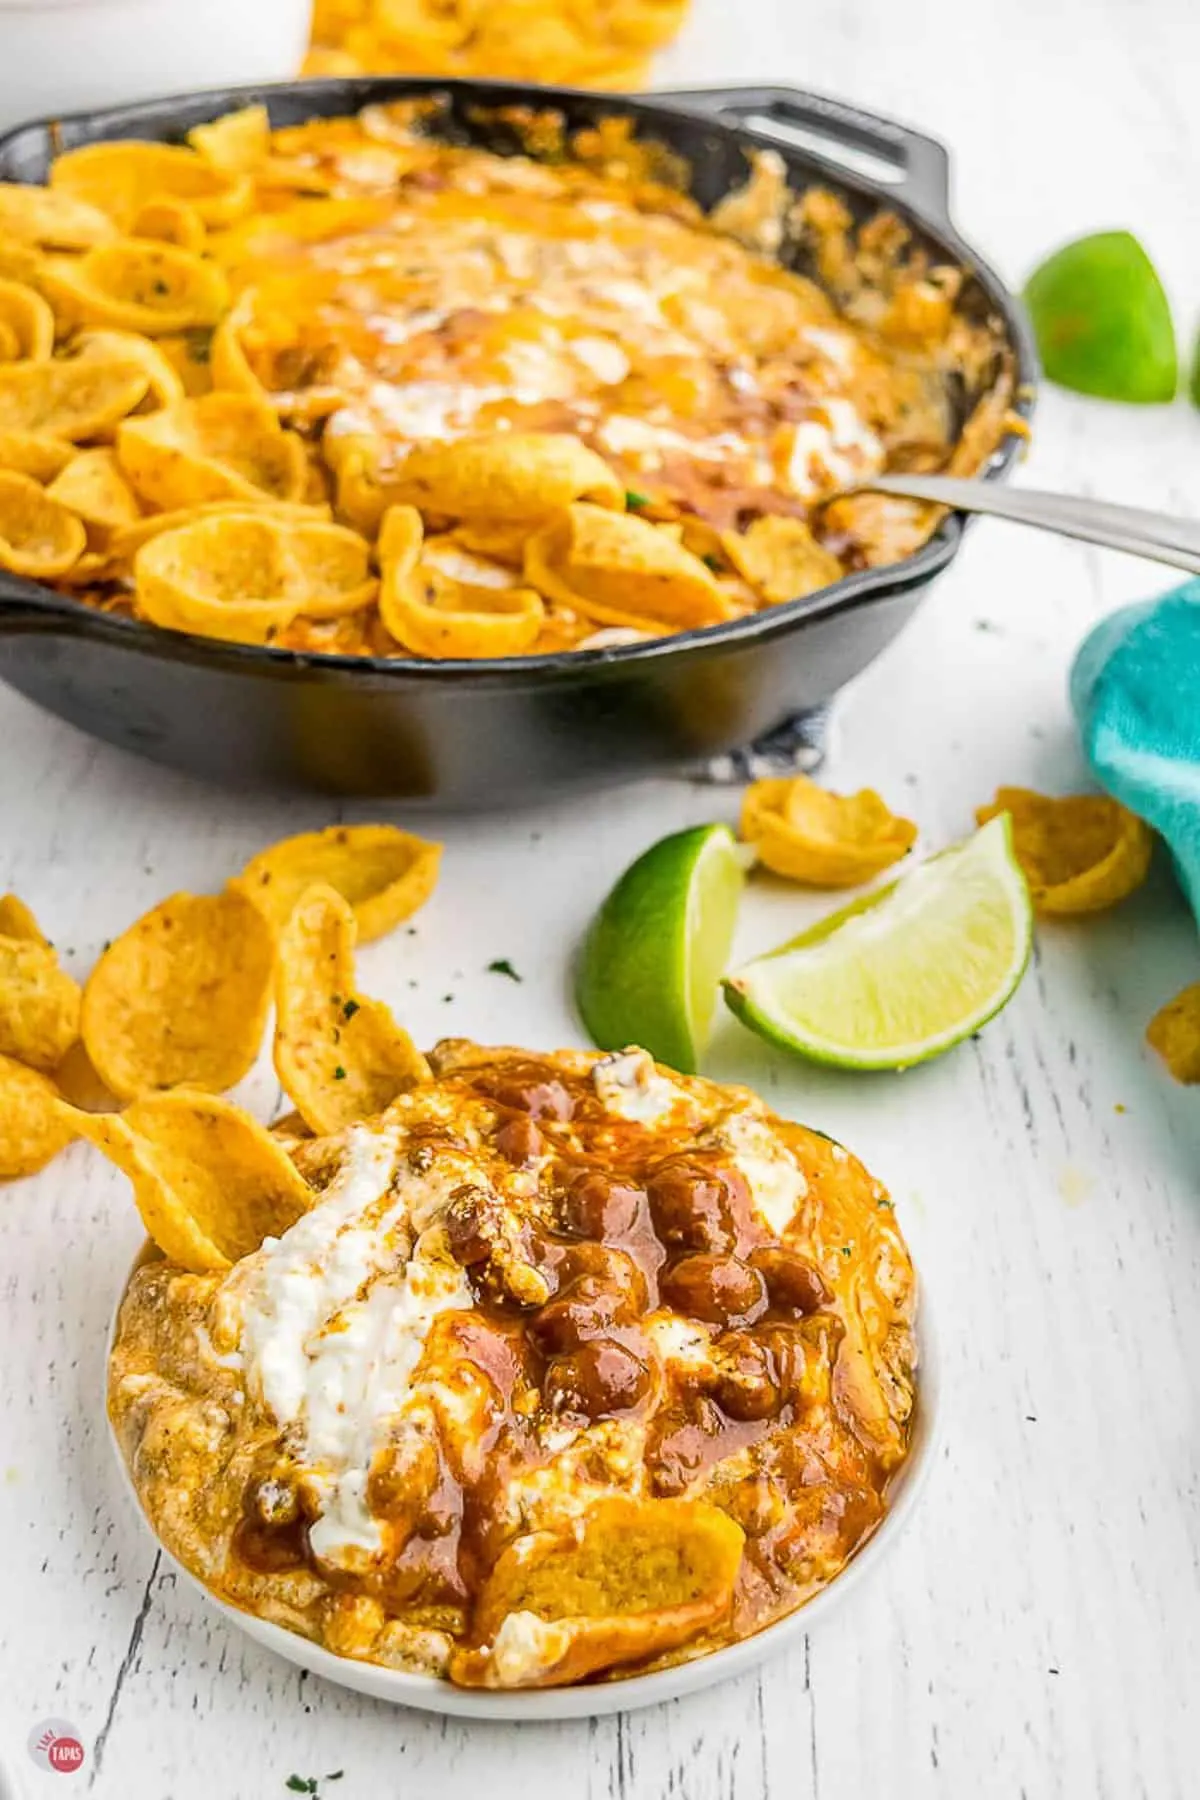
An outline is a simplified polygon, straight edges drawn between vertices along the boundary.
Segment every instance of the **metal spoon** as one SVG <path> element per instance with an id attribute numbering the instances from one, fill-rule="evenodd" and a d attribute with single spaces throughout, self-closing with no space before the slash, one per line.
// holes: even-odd
<path id="1" fill-rule="evenodd" d="M 854 492 L 877 492 L 944 505 L 957 510 L 997 516 L 1163 563 L 1200 575 L 1200 523 L 1152 511 L 1090 500 L 1084 498 L 1009 487 L 993 482 L 936 475 L 885 474 L 856 484 Z"/>

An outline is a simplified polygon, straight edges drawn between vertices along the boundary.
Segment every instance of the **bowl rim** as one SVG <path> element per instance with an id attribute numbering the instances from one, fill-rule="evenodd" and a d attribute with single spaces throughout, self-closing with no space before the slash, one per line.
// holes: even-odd
<path id="1" fill-rule="evenodd" d="M 928 583 L 955 559 L 971 517 L 951 510 L 922 545 L 893 564 L 853 572 L 813 594 L 768 606 L 759 613 L 634 644 L 485 660 L 390 658 L 229 643 L 100 612 L 64 593 L 21 578 L 0 576 L 0 629 L 4 607 L 28 607 L 90 636 L 153 655 L 287 677 L 300 672 L 358 675 L 386 685 L 396 680 L 507 685 L 513 678 L 582 677 L 608 665 L 625 669 L 668 656 L 743 650 L 787 634 L 808 621 L 829 617 Z M 324 78 L 204 89 L 24 123 L 0 135 L 0 180 L 18 140 L 74 127 L 92 141 L 149 122 L 157 139 L 200 112 L 210 119 L 241 105 L 287 98 L 312 99 L 317 109 L 330 100 L 348 109 L 410 94 L 488 93 L 506 103 L 583 102 L 654 124 L 706 129 L 733 146 L 804 156 L 769 132 L 671 102 L 671 95 L 617 95 L 559 85 L 398 75 Z M 844 187 L 891 209 L 924 231 L 971 273 L 1001 318 L 1015 368 L 1011 414 L 1027 422 L 1036 399 L 1037 359 L 1020 303 L 988 263 L 944 220 L 931 218 L 914 202 L 863 175 L 848 171 L 839 177 Z M 1022 431 L 1008 429 L 977 475 L 982 480 L 1004 480 L 1025 444 Z M 335 111 L 314 110 L 313 118 L 337 116 Z M 773 90 L 812 99 L 801 89 Z M 822 164 L 821 180 L 835 180 Z"/>
<path id="2" fill-rule="evenodd" d="M 944 1429 L 944 1365 L 925 1278 L 918 1274 L 915 1328 L 918 1350 L 915 1417 L 909 1453 L 890 1486 L 888 1507 L 878 1526 L 827 1585 L 807 1602 L 745 1639 L 684 1662 L 647 1674 L 554 1688 L 502 1690 L 460 1688 L 440 1677 L 416 1674 L 338 1655 L 310 1639 L 237 1606 L 215 1594 L 162 1543 L 143 1508 L 106 1405 L 108 1373 L 125 1295 L 136 1271 L 162 1257 L 147 1239 L 132 1260 L 113 1308 L 104 1346 L 106 1434 L 122 1486 L 146 1534 L 185 1582 L 233 1626 L 285 1660 L 339 1686 L 396 1705 L 440 1715 L 515 1723 L 594 1717 L 637 1709 L 682 1697 L 743 1674 L 810 1632 L 871 1575 L 912 1519 L 938 1457 Z"/>

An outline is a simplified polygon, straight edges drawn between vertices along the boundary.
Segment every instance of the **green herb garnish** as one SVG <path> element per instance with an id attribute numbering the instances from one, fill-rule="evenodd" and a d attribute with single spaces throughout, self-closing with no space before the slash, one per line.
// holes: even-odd
<path id="1" fill-rule="evenodd" d="M 334 1068 L 334 1079 L 340 1081 L 346 1079 L 346 1071 L 344 1067 L 339 1064 Z"/>
<path id="2" fill-rule="evenodd" d="M 487 971 L 505 976 L 516 982 L 521 982 L 523 979 L 517 971 L 510 960 L 506 958 L 499 958 L 494 960 L 487 965 Z"/>
<path id="3" fill-rule="evenodd" d="M 630 510 L 636 510 L 652 505 L 651 497 L 636 490 L 627 490 L 625 496 L 626 507 Z"/>
<path id="4" fill-rule="evenodd" d="M 343 1018 L 348 1021 L 360 1010 L 360 1003 L 353 999 L 347 999 L 343 1005 L 342 1012 Z"/>

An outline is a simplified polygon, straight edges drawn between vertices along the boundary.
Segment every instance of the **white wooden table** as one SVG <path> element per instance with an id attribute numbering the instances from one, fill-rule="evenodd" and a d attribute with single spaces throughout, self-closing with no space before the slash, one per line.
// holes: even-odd
<path id="1" fill-rule="evenodd" d="M 700 1698 L 623 1718 L 550 1727 L 467 1726 L 388 1709 L 306 1678 L 249 1644 L 165 1571 L 117 1485 L 103 1420 L 102 1365 L 107 1316 L 140 1232 L 122 1179 L 79 1146 L 37 1180 L 0 1192 L 0 1752 L 30 1795 L 56 1788 L 25 1754 L 29 1728 L 51 1715 L 77 1724 L 88 1756 L 75 1784 L 116 1800 L 274 1800 L 289 1777 L 345 1772 L 325 1800 L 797 1799 L 1172 1800 L 1200 1789 L 1200 1098 L 1166 1081 L 1140 1041 L 1149 1012 L 1200 971 L 1195 929 L 1163 871 L 1132 904 L 1094 923 L 1047 928 L 1018 998 L 978 1042 L 908 1077 L 842 1078 L 785 1063 L 729 1021 L 714 1051 L 713 1073 L 756 1081 L 774 1104 L 844 1136 L 891 1186 L 935 1300 L 950 1378 L 945 1449 L 917 1523 L 877 1579 L 796 1653 Z M 699 1 L 685 38 L 662 65 L 663 82 L 769 78 L 836 92 L 921 124 L 954 146 L 959 220 L 1013 282 L 1054 242 L 1086 229 L 1126 223 L 1145 235 L 1188 326 L 1200 306 L 1200 114 L 1195 106 L 1200 10 L 1125 0 L 921 0 Z M 1150 567 L 986 523 L 906 635 L 843 701 L 827 777 L 836 785 L 874 784 L 919 819 L 928 846 L 951 841 L 1001 780 L 1067 790 L 1083 779 L 1063 690 L 1073 645 L 1100 614 L 1168 583 Z M 546 1046 L 579 1039 L 566 999 L 566 956 L 593 904 L 632 855 L 671 827 L 735 812 L 733 795 L 663 783 L 552 811 L 435 825 L 449 843 L 443 884 L 414 937 L 401 933 L 362 955 L 363 977 L 429 1041 L 448 1031 Z M 320 801 L 287 805 L 207 790 L 91 743 L 0 690 L 0 883 L 25 895 L 81 975 L 105 940 L 172 889 L 213 887 L 266 840 L 334 817 Z M 1030 477 L 1156 507 L 1200 508 L 1200 417 L 1186 409 L 1115 409 L 1046 393 Z M 757 893 L 744 912 L 744 947 L 778 941 L 813 910 L 801 896 Z M 511 958 L 522 984 L 484 971 L 496 957 Z M 247 1091 L 269 1107 L 275 1086 L 264 1073 Z"/>

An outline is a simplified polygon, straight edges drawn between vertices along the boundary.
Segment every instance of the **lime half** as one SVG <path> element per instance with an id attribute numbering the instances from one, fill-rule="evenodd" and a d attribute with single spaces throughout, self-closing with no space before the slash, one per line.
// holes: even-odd
<path id="1" fill-rule="evenodd" d="M 694 1073 L 710 1031 L 721 976 L 727 964 L 744 876 L 741 856 L 731 831 L 724 825 L 707 825 L 676 833 L 656 843 L 629 867 L 604 902 L 586 938 L 578 966 L 575 997 L 586 1028 L 596 1045 L 607 1050 L 640 1044 L 658 1060 L 686 1073 Z"/>
<path id="2" fill-rule="evenodd" d="M 931 1058 L 968 1036 L 1000 1009 L 1016 989 L 1026 965 L 1032 941 L 1032 913 L 1026 882 L 1013 856 L 1008 816 L 1002 814 L 966 841 L 923 864 L 908 875 L 836 913 L 780 949 L 735 971 L 724 983 L 726 1001 L 743 1022 L 764 1037 L 811 1060 L 855 1069 L 898 1069 Z"/>
<path id="3" fill-rule="evenodd" d="M 1163 403 L 1173 400 L 1178 380 L 1176 338 L 1169 304 L 1156 270 L 1139 241 L 1127 231 L 1095 234 L 1069 243 L 1044 261 L 1029 278 L 1024 294 L 1046 375 L 1061 386 L 1106 399 L 1138 403 Z"/>

